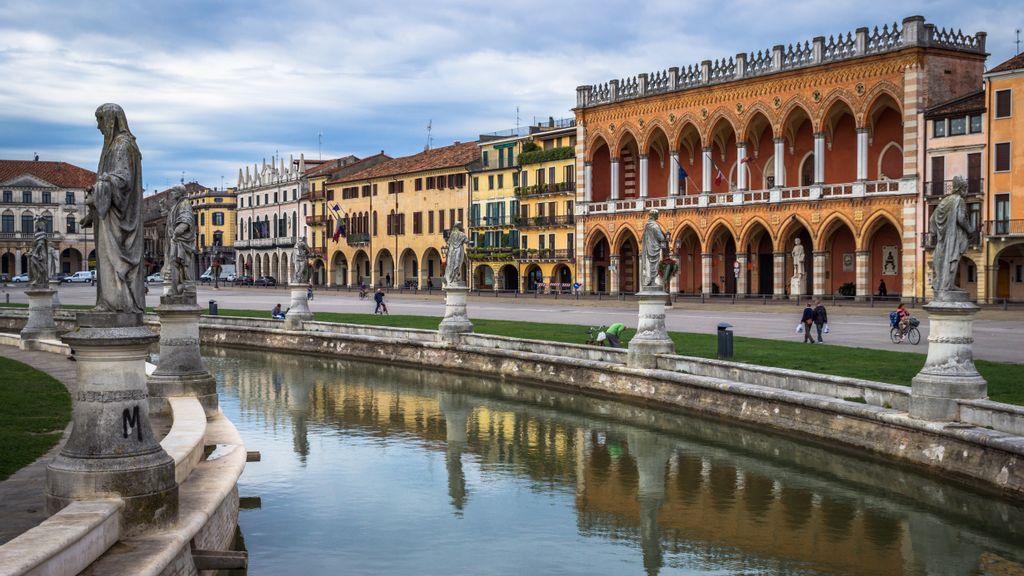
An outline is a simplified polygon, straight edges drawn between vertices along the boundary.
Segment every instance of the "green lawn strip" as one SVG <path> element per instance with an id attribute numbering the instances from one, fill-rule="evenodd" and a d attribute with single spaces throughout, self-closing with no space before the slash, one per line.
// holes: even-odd
<path id="1" fill-rule="evenodd" d="M 69 394 L 62 384 L 50 376 L 23 363 L 0 357 L 0 480 L 5 479 L 19 469 L 31 463 L 44 454 L 58 442 L 71 414 L 71 402 Z"/>
<path id="2" fill-rule="evenodd" d="M 924 365 L 926 354 L 826 345 L 808 345 L 802 342 L 741 337 L 735 337 L 735 361 L 758 365 L 806 371 L 909 386 L 912 379 Z M 501 320 L 473 319 L 475 332 L 521 338 L 581 344 L 586 341 L 587 326 Z M 979 360 L 975 365 L 989 383 L 989 396 L 994 401 L 1024 405 L 1024 387 L 1015 385 L 1016 374 L 1022 369 L 1019 365 Z M 441 318 L 426 316 L 392 315 L 388 316 L 360 313 L 317 312 L 314 317 L 317 321 L 436 330 Z M 717 355 L 717 335 L 670 332 L 679 354 L 714 359 Z M 268 318 L 270 311 L 226 310 L 220 312 L 225 315 Z M 624 343 L 628 342 L 635 331 L 627 330 L 624 334 Z"/>

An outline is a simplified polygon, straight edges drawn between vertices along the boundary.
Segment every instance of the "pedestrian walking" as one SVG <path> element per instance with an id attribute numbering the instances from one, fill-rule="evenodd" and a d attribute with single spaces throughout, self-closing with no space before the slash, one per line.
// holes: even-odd
<path id="1" fill-rule="evenodd" d="M 887 288 L 883 278 L 882 280 L 881 278 L 878 288 L 877 293 L 878 291 L 878 296 L 882 297 L 886 297 L 887 295 Z"/>
<path id="2" fill-rule="evenodd" d="M 823 343 L 822 333 L 828 333 L 828 321 L 827 310 L 819 298 L 813 311 L 813 321 L 817 334 L 818 343 Z"/>
<path id="3" fill-rule="evenodd" d="M 312 284 L 309 284 L 307 288 L 307 300 L 312 300 L 314 297 L 314 292 Z"/>
<path id="4" fill-rule="evenodd" d="M 802 314 L 801 321 L 804 334 L 804 343 L 814 343 L 814 339 L 811 332 L 814 316 L 814 310 L 812 307 L 812 301 L 808 300 Z"/>
<path id="5" fill-rule="evenodd" d="M 391 285 L 391 277 L 389 273 L 387 273 L 385 279 L 385 286 L 390 287 Z"/>
<path id="6" fill-rule="evenodd" d="M 387 306 L 384 301 L 384 292 L 382 288 L 378 288 L 374 296 L 374 298 L 376 305 L 375 309 L 374 314 L 388 314 Z"/>

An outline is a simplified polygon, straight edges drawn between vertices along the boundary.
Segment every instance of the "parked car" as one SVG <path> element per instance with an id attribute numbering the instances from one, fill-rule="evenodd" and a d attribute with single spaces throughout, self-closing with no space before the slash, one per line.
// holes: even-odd
<path id="1" fill-rule="evenodd" d="M 94 281 L 96 273 L 94 269 L 89 271 L 79 271 L 66 278 L 64 282 L 73 283 L 90 283 Z"/>
<path id="2" fill-rule="evenodd" d="M 233 272 L 228 274 L 228 275 L 224 277 L 224 281 L 230 283 L 235 283 L 239 277 L 234 273 Z"/>
<path id="3" fill-rule="evenodd" d="M 29 273 L 23 273 L 15 276 L 11 279 L 11 282 L 16 283 L 21 283 L 29 281 Z"/>
<path id="4" fill-rule="evenodd" d="M 261 276 L 255 280 L 254 284 L 257 286 L 276 286 L 276 281 L 274 277 L 268 276 Z"/>
<path id="5" fill-rule="evenodd" d="M 249 275 L 240 275 L 235 277 L 233 283 L 237 285 L 252 285 L 254 281 L 253 277 Z"/>
<path id="6" fill-rule="evenodd" d="M 61 282 L 65 282 L 70 275 L 69 273 L 60 272 L 49 278 L 53 281 Z"/>
<path id="7" fill-rule="evenodd" d="M 0 283 L 5 283 L 10 282 L 11 279 L 9 274 L 5 273 L 0 273 Z"/>
<path id="8" fill-rule="evenodd" d="M 157 272 L 146 277 L 146 282 L 157 283 L 162 283 L 163 281 L 161 273 Z"/>

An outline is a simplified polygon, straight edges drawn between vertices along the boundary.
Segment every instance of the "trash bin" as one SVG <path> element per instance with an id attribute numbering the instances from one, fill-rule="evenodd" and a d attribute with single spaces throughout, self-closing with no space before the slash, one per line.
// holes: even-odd
<path id="1" fill-rule="evenodd" d="M 216 300 L 209 300 L 209 309 L 208 314 L 212 316 L 214 315 L 218 315 L 218 305 Z"/>
<path id="2" fill-rule="evenodd" d="M 723 322 L 723 323 L 718 324 L 717 330 L 718 340 L 718 359 L 731 359 L 733 356 L 733 332 L 731 331 L 732 325 Z"/>

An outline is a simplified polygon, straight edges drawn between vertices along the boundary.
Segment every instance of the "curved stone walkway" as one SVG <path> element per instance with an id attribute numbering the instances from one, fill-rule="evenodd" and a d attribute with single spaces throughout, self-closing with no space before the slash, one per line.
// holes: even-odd
<path id="1" fill-rule="evenodd" d="M 68 437 L 71 427 L 69 422 L 61 439 L 51 450 L 31 464 L 21 469 L 0 483 L 0 516 L 3 520 L 0 524 L 0 546 L 26 531 L 36 526 L 46 519 L 44 490 L 46 478 L 46 466 L 56 456 Z M 0 346 L 0 356 L 24 363 L 57 379 L 70 391 L 74 385 L 76 377 L 76 364 L 62 355 L 46 352 L 26 351 L 10 346 Z"/>

